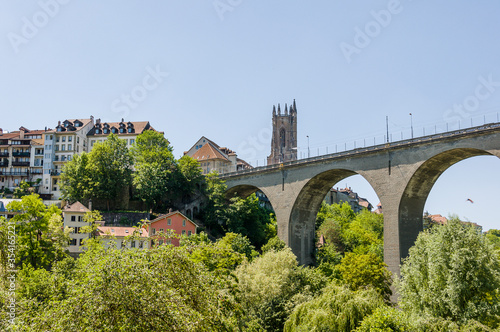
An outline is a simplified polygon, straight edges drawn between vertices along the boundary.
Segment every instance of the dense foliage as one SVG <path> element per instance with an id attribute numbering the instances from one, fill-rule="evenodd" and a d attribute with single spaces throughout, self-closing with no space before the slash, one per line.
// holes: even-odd
<path id="1" fill-rule="evenodd" d="M 500 267 L 498 257 L 493 248 L 486 239 L 475 227 L 464 225 L 456 218 L 452 218 L 446 226 L 434 227 L 427 231 L 420 234 L 414 246 L 410 250 L 409 256 L 404 262 L 401 268 L 401 280 L 399 287 L 401 298 L 401 307 L 408 311 L 427 315 L 440 317 L 461 323 L 473 319 L 483 323 L 496 326 L 499 322 L 500 308 Z"/>
<path id="2" fill-rule="evenodd" d="M 178 160 L 174 158 L 170 144 L 163 134 L 152 130 L 148 130 L 138 136 L 130 150 L 126 147 L 126 141 L 111 133 L 103 143 L 97 142 L 89 153 L 76 154 L 73 159 L 65 163 L 61 175 L 61 188 L 64 198 L 73 201 L 87 202 L 90 198 L 95 202 L 104 201 L 108 209 L 117 206 L 131 187 L 137 199 L 142 200 L 148 209 L 156 210 L 166 203 L 171 206 L 182 199 L 184 195 L 192 193 L 198 188 L 203 180 L 198 162 L 187 155 Z"/>
<path id="3" fill-rule="evenodd" d="M 22 193 L 22 200 L 8 204 L 8 209 L 15 215 L 11 222 L 0 216 L 0 330 L 31 331 L 374 331 L 492 331 L 500 326 L 500 230 L 491 230 L 485 235 L 454 217 L 447 225 L 433 225 L 420 235 L 401 266 L 401 279 L 396 283 L 400 298 L 399 307 L 390 302 L 392 277 L 383 261 L 383 216 L 364 211 L 355 214 L 348 204 L 322 205 L 316 221 L 318 243 L 315 266 L 298 266 L 296 256 L 277 235 L 275 215 L 262 207 L 256 196 L 227 200 L 225 183 L 214 172 L 202 177 L 197 161 L 185 156 L 176 162 L 168 141 L 160 134 L 151 132 L 141 137 L 128 156 L 121 142 L 111 137 L 106 144 L 98 144 L 91 153 L 77 156 L 66 166 L 64 178 L 66 197 L 99 198 L 111 202 L 119 196 L 118 192 L 101 195 L 102 176 L 113 170 L 123 179 L 109 178 L 106 183 L 123 189 L 131 182 L 136 193 L 152 210 L 190 195 L 203 195 L 204 203 L 201 217 L 208 232 L 180 237 L 180 247 L 159 243 L 149 249 L 107 247 L 94 235 L 85 241 L 86 252 L 76 259 L 70 257 L 65 249 L 70 229 L 62 227 L 61 211 L 55 207 L 46 207 L 37 195 Z M 97 210 L 85 214 L 83 232 L 94 234 L 101 216 Z M 96 165 L 90 165 L 105 152 L 113 154 L 119 162 L 104 159 Z M 15 249 L 9 247 L 13 237 L 9 230 L 15 226 Z M 12 320 L 12 302 L 15 298 L 15 319 Z M 136 172 L 130 169 L 133 160 Z"/>

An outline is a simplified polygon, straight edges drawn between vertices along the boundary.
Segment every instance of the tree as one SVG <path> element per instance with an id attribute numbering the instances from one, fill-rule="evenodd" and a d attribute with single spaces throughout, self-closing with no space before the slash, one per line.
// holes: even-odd
<path id="1" fill-rule="evenodd" d="M 36 314 L 20 312 L 16 320 L 17 324 L 15 328 L 32 331 L 67 331 L 71 330 L 84 331 L 221 331 L 232 330 L 233 311 L 230 298 L 221 291 L 228 285 L 222 279 L 216 278 L 205 270 L 202 265 L 196 264 L 189 259 L 185 250 L 164 245 L 146 250 L 121 250 L 114 248 L 105 249 L 101 246 L 96 246 L 81 255 L 66 282 L 69 286 L 63 299 L 51 299 L 40 307 Z M 54 282 L 47 278 L 46 285 Z"/>
<path id="2" fill-rule="evenodd" d="M 205 176 L 204 194 L 207 201 L 203 209 L 203 221 L 209 232 L 215 235 L 223 233 L 222 225 L 226 219 L 226 211 L 227 207 L 226 200 L 226 195 L 227 187 L 224 181 L 220 179 L 217 172 L 213 171 Z"/>
<path id="3" fill-rule="evenodd" d="M 83 151 L 80 155 L 76 154 L 71 160 L 66 162 L 63 167 L 60 179 L 61 183 L 61 189 L 63 198 L 70 201 L 77 201 L 84 202 L 93 196 L 92 178 L 92 174 L 90 170 L 89 159 L 89 154 Z"/>
<path id="4" fill-rule="evenodd" d="M 249 238 L 250 242 L 256 247 L 260 249 L 268 240 L 266 232 L 267 228 L 267 225 L 271 223 L 270 212 L 259 205 L 259 200 L 254 193 L 245 199 L 237 198 L 233 198 L 227 212 L 227 218 L 226 223 L 228 231 L 241 234 Z"/>
<path id="5" fill-rule="evenodd" d="M 166 198 L 167 193 L 171 192 L 175 193 L 177 184 L 175 183 L 178 171 L 178 167 L 172 152 L 172 148 L 167 139 L 164 138 L 163 134 L 149 129 L 138 136 L 131 150 L 134 160 L 134 164 L 133 183 L 139 197 L 152 209 L 156 208 L 159 203 Z"/>
<path id="6" fill-rule="evenodd" d="M 277 235 L 269 239 L 267 243 L 261 247 L 261 250 L 263 254 L 270 251 L 279 251 L 287 247 L 285 241 L 281 240 Z"/>
<path id="7" fill-rule="evenodd" d="M 359 328 L 356 329 L 356 332 L 375 332 L 373 331 L 382 332 L 396 332 L 417 331 L 419 330 L 410 325 L 409 319 L 405 313 L 398 309 L 388 306 L 380 306 L 368 317 L 364 318 Z M 429 329 L 426 329 L 422 331 L 429 331 Z"/>
<path id="8" fill-rule="evenodd" d="M 462 224 L 457 217 L 452 217 L 446 225 L 433 227 L 429 230 L 420 233 L 414 245 L 409 252 L 409 256 L 403 262 L 401 269 L 401 279 L 398 286 L 401 297 L 400 305 L 404 309 L 417 314 L 441 317 L 455 321 L 462 324 L 469 320 L 473 319 L 493 327 L 497 325 L 500 312 L 500 267 L 498 257 L 493 248 L 482 234 L 474 227 Z"/>
<path id="9" fill-rule="evenodd" d="M 353 290 L 358 290 L 368 287 L 372 287 L 383 297 L 386 302 L 389 302 L 392 292 L 390 288 L 391 284 L 391 274 L 387 269 L 387 265 L 374 253 L 361 254 L 351 253 L 346 253 L 339 266 L 338 267 L 342 280 Z"/>
<path id="10" fill-rule="evenodd" d="M 125 140 L 119 139 L 117 135 L 110 134 L 103 143 L 96 143 L 89 154 L 88 167 L 90 174 L 91 197 L 107 201 L 107 207 L 109 210 L 111 201 L 115 201 L 127 186 L 131 183 L 132 159 L 127 147 Z"/>
<path id="11" fill-rule="evenodd" d="M 295 306 L 312 299 L 322 288 L 326 280 L 317 274 L 312 273 L 310 269 L 297 266 L 296 256 L 288 248 L 278 251 L 270 251 L 250 262 L 245 261 L 234 271 L 238 281 L 237 300 L 245 314 L 241 323 L 241 329 L 252 329 L 270 331 L 282 331 L 284 323 Z"/>
<path id="12" fill-rule="evenodd" d="M 17 245 L 16 264 L 21 265 L 21 263 L 29 264 L 35 269 L 44 268 L 48 270 L 55 261 L 63 259 L 67 254 L 66 248 L 68 244 L 70 229 L 67 227 L 63 229 L 63 224 L 61 216 L 61 210 L 54 206 L 46 207 L 36 193 L 23 197 L 21 201 L 13 201 L 7 205 L 7 209 L 13 212 L 17 212 L 11 220 L 16 223 L 17 241 Z"/>
<path id="13" fill-rule="evenodd" d="M 21 182 L 18 187 L 14 189 L 14 197 L 16 198 L 20 198 L 24 196 L 29 195 L 34 189 L 30 183 L 26 181 L 21 181 Z"/>
<path id="14" fill-rule="evenodd" d="M 285 332 L 292 331 L 353 331 L 360 325 L 364 318 L 370 315 L 379 307 L 384 306 L 384 301 L 372 288 L 354 291 L 345 286 L 341 286 L 331 282 L 323 291 L 321 295 L 307 302 L 297 306 L 286 322 L 284 329 Z"/>
<path id="15" fill-rule="evenodd" d="M 190 259 L 197 263 L 201 263 L 206 267 L 208 271 L 214 272 L 215 276 L 226 276 L 230 274 L 244 261 L 253 257 L 254 253 L 253 248 L 247 239 L 238 234 L 229 233 L 214 243 L 209 240 L 205 233 L 202 233 L 182 239 L 181 244 L 189 253 Z"/>
<path id="16" fill-rule="evenodd" d="M 181 188 L 185 194 L 193 194 L 196 190 L 201 184 L 203 179 L 202 171 L 199 162 L 195 159 L 187 155 L 185 155 L 179 159 L 178 164 L 180 172 L 180 175 L 182 175 L 181 182 Z"/>

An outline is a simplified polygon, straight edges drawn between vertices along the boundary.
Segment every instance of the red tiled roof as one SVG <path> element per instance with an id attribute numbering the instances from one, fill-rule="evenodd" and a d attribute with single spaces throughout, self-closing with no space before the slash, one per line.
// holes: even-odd
<path id="1" fill-rule="evenodd" d="M 177 214 L 181 215 L 183 218 L 190 222 L 197 227 L 199 226 L 179 211 L 172 211 L 174 212 L 169 212 L 169 213 L 158 216 L 156 219 L 149 221 L 149 224 L 152 224 L 157 221 L 162 220 L 171 216 Z"/>
<path id="2" fill-rule="evenodd" d="M 137 228 L 131 227 L 124 227 L 104 226 L 99 226 L 98 229 L 98 236 L 106 236 L 125 237 L 131 235 L 137 230 Z M 147 229 L 143 228 L 139 230 L 140 234 L 140 237 L 144 237 L 144 238 L 148 237 L 148 233 Z"/>
<path id="3" fill-rule="evenodd" d="M 208 142 L 195 152 L 192 157 L 200 162 L 202 161 L 220 159 L 222 160 L 229 161 L 227 157 L 222 153 L 215 146 L 210 143 L 212 142 Z"/>
<path id="4" fill-rule="evenodd" d="M 432 221 L 443 225 L 447 223 L 448 219 L 439 214 L 434 214 L 436 215 L 429 215 L 429 217 Z"/>
<path id="5" fill-rule="evenodd" d="M 70 205 L 66 205 L 63 209 L 64 212 L 80 212 L 84 213 L 89 212 L 91 211 L 81 203 L 77 201 L 77 202 L 74 203 Z"/>

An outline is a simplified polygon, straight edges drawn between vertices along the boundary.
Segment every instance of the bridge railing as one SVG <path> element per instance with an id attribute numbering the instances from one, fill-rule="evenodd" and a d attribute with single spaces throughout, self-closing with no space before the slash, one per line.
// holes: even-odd
<path id="1" fill-rule="evenodd" d="M 486 131 L 494 129 L 500 128 L 500 122 L 495 122 L 478 126 L 455 130 L 407 139 L 369 146 L 367 147 L 362 147 L 344 151 L 321 155 L 313 157 L 300 159 L 283 163 L 257 167 L 250 169 L 242 170 L 235 172 L 221 174 L 222 178 L 268 170 L 277 169 L 288 166 L 305 164 L 310 162 L 319 161 L 327 159 L 332 159 L 369 152 L 398 147 L 411 144 L 428 142 L 451 137 L 460 136 L 466 134 L 482 131 Z"/>

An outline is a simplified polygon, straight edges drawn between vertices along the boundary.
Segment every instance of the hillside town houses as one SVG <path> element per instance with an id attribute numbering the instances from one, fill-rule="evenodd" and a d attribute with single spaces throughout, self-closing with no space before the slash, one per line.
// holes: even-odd
<path id="1" fill-rule="evenodd" d="M 20 127 L 19 131 L 5 132 L 0 128 L 0 190 L 6 189 L 13 190 L 23 181 L 34 181 L 39 194 L 45 199 L 59 199 L 61 195 L 59 180 L 62 168 L 66 162 L 71 160 L 74 156 L 83 152 L 90 152 L 96 142 L 104 142 L 109 134 L 116 134 L 120 139 L 124 139 L 129 147 L 133 145 L 137 136 L 147 130 L 155 130 L 148 121 L 128 122 L 104 122 L 91 116 L 87 119 L 68 119 L 58 122 L 54 129 L 47 128 L 39 130 L 30 130 L 24 127 Z"/>

